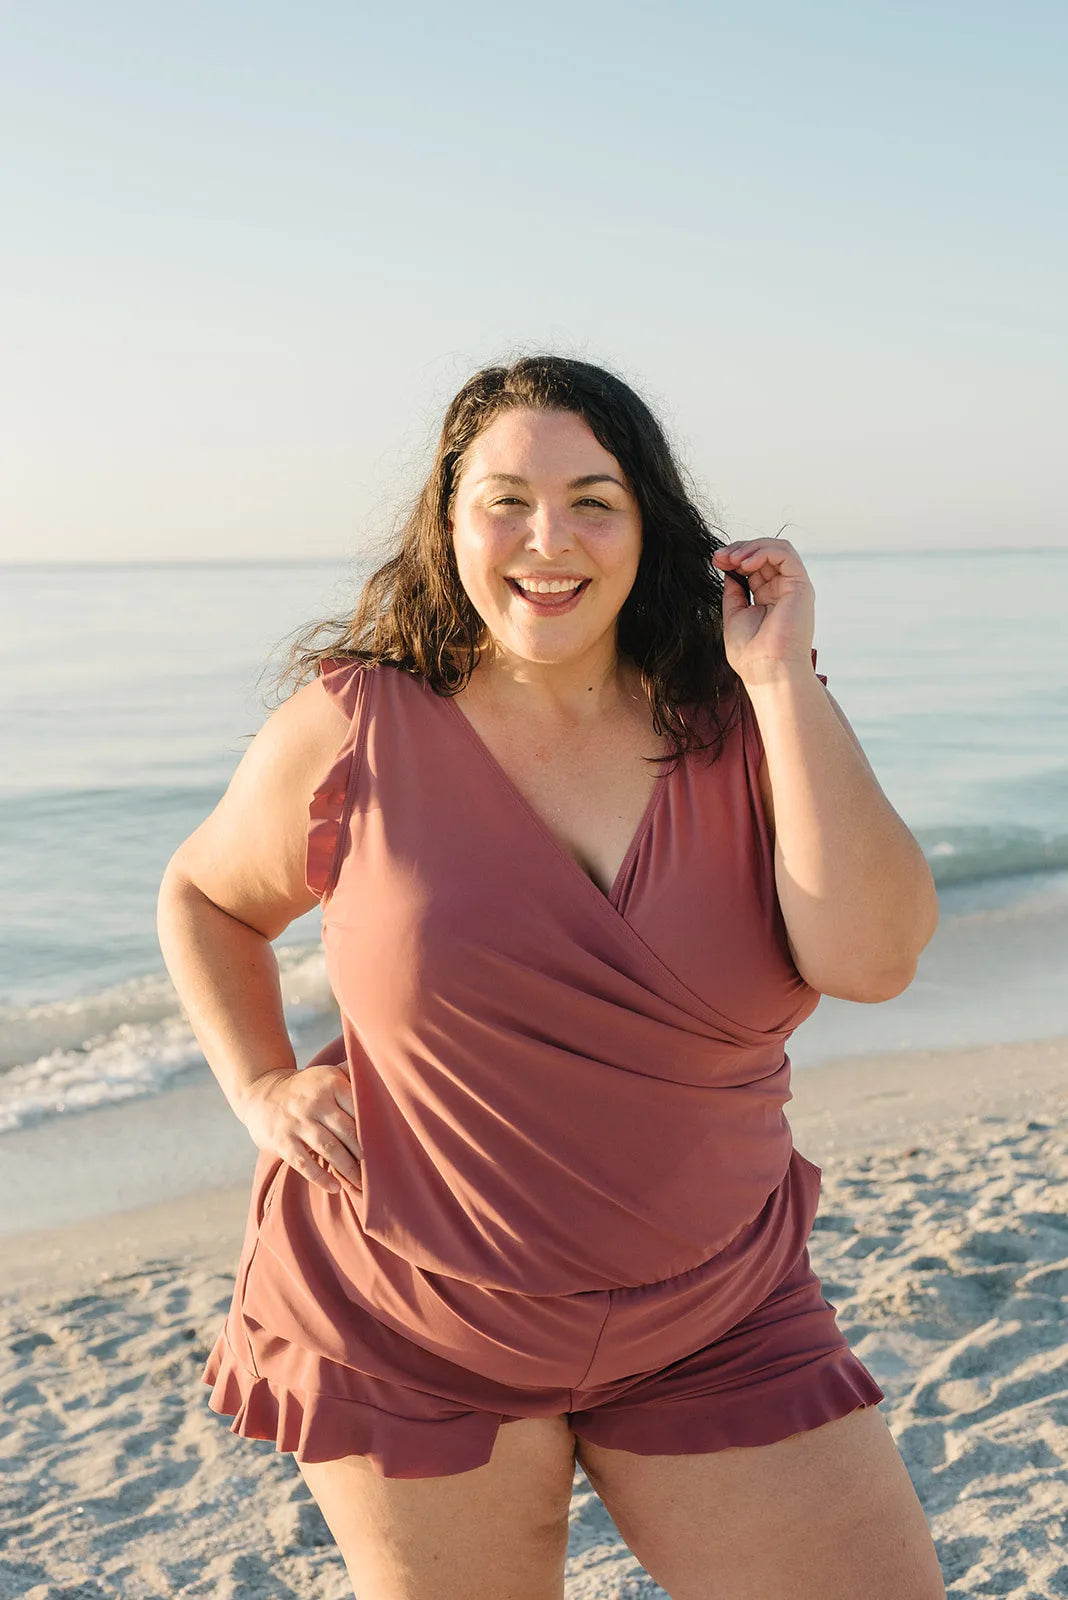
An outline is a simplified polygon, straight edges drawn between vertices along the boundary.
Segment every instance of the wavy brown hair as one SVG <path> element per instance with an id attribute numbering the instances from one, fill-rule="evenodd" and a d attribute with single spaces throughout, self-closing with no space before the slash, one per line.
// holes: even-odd
<path id="1" fill-rule="evenodd" d="M 582 417 L 600 443 L 619 463 L 641 510 L 642 546 L 636 578 L 617 620 L 617 646 L 638 668 L 653 714 L 655 732 L 669 739 L 672 762 L 691 749 L 707 749 L 716 760 L 737 706 L 737 679 L 724 654 L 721 615 L 723 576 L 712 566 L 712 554 L 723 543 L 695 504 L 661 426 L 643 400 L 621 378 L 598 366 L 561 356 L 540 354 L 476 371 L 448 405 L 430 472 L 396 538 L 394 553 L 366 580 L 353 616 L 317 622 L 298 633 L 279 684 L 312 678 L 324 658 L 390 665 L 423 677 L 439 695 L 453 695 L 469 681 L 485 626 L 460 581 L 447 521 L 470 443 L 501 413 L 512 408 L 565 411 Z M 694 712 L 708 712 L 699 728 Z"/>

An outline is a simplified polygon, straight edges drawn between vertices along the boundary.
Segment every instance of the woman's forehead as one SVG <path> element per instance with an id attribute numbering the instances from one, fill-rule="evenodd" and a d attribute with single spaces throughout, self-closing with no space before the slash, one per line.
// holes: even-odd
<path id="1" fill-rule="evenodd" d="M 569 479 L 604 471 L 625 484 L 625 476 L 617 460 L 597 439 L 585 419 L 574 413 L 559 411 L 540 411 L 524 408 L 502 412 L 474 439 L 465 454 L 463 473 L 475 480 L 495 474 L 521 477 L 529 481 L 535 476 L 549 476 Z"/>

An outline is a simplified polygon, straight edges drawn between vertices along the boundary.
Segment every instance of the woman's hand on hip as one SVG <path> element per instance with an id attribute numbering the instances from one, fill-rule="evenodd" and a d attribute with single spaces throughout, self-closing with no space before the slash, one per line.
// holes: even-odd
<path id="1" fill-rule="evenodd" d="M 280 1156 L 307 1180 L 331 1193 L 341 1188 L 338 1178 L 355 1187 L 362 1187 L 359 1162 L 363 1155 L 356 1137 L 353 1100 L 347 1070 L 342 1066 L 322 1063 L 299 1071 L 283 1069 L 266 1073 L 253 1083 L 241 1103 L 240 1119 L 259 1149 Z"/>
<path id="2" fill-rule="evenodd" d="M 712 563 L 725 577 L 722 608 L 724 646 L 728 663 L 747 685 L 764 682 L 786 671 L 802 667 L 811 672 L 811 653 L 814 628 L 814 589 L 799 555 L 790 542 L 776 538 L 733 542 L 715 551 Z M 749 603 L 743 586 L 729 577 L 733 573 L 747 578 L 753 603 Z"/>

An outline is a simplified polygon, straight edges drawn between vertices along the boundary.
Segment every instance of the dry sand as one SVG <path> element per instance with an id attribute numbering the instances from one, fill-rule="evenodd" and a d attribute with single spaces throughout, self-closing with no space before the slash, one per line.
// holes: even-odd
<path id="1" fill-rule="evenodd" d="M 1065 1134 L 1068 1039 L 952 1052 L 864 1057 L 797 1072 L 789 1112 L 798 1148 L 824 1168 L 824 1188 L 809 1253 L 844 1332 L 887 1393 L 882 1407 L 935 1533 L 949 1595 L 1027 1600 L 1068 1595 L 1068 1150 Z M 221 1600 L 349 1600 L 345 1571 L 292 1460 L 264 1442 L 241 1440 L 207 1408 L 200 1370 L 229 1302 L 248 1200 L 245 1187 L 207 1192 L 116 1216 L 0 1239 L 0 1383 L 6 1420 L 0 1494 L 0 1600 L 109 1596 L 132 1600 L 211 1596 Z M 579 1469 L 574 1487 L 567 1587 L 568 1600 L 636 1600 L 663 1594 L 630 1556 Z M 43 1169 L 42 1186 L 62 1177 Z"/>

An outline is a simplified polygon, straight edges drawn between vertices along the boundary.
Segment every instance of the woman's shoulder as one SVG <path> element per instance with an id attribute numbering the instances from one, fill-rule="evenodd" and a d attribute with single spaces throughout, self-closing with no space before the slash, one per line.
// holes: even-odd
<path id="1" fill-rule="evenodd" d="M 320 658 L 315 664 L 314 675 L 294 689 L 271 713 L 254 740 L 249 752 L 263 777 L 275 775 L 286 784 L 299 783 L 300 788 L 315 789 L 329 773 L 357 731 L 370 667 L 364 660 L 354 657 L 333 656 Z"/>
<path id="2" fill-rule="evenodd" d="M 319 708 L 325 702 L 334 708 L 337 724 L 353 722 L 362 712 L 373 682 L 377 686 L 381 683 L 411 676 L 393 663 L 364 657 L 355 653 L 338 653 L 321 657 L 315 662 L 315 676 L 293 694 L 295 699 L 302 695 Z M 306 714 L 313 720 L 322 713 L 313 710 Z"/>
<path id="3" fill-rule="evenodd" d="M 398 663 L 367 658 L 353 654 L 336 654 L 320 658 L 316 663 L 316 675 L 293 694 L 292 701 L 301 703 L 294 713 L 294 722 L 303 725 L 311 737 L 326 736 L 331 728 L 340 738 L 347 730 L 354 740 L 374 705 L 376 715 L 388 712 L 393 696 L 405 697 L 415 692 L 427 693 L 430 686 L 425 678 Z"/>

